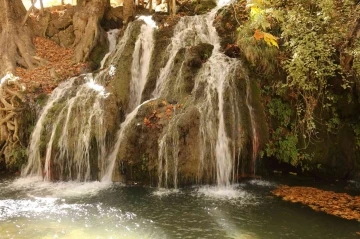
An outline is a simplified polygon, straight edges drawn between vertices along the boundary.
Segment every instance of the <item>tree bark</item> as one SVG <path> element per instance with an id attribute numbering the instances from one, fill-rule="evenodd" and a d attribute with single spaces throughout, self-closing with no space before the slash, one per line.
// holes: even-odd
<path id="1" fill-rule="evenodd" d="M 17 65 L 30 69 L 36 67 L 40 62 L 35 53 L 36 53 L 32 40 L 32 32 L 29 26 L 22 24 L 22 22 L 25 17 L 27 12 L 21 0 L 0 0 L 0 49 L 0 78 L 9 73 L 15 73 L 15 69 Z"/>
<path id="2" fill-rule="evenodd" d="M 128 23 L 130 20 L 134 15 L 135 10 L 134 7 L 134 1 L 132 0 L 124 0 L 123 5 L 123 11 L 124 23 Z"/>
<path id="3" fill-rule="evenodd" d="M 100 22 L 103 17 L 105 13 L 110 7 L 110 0 L 78 0 L 77 5 L 78 9 L 74 15 L 73 19 L 75 39 L 74 43 L 75 51 L 75 62 L 84 62 L 88 60 L 91 52 L 94 48 L 99 42 L 104 31 L 100 25 Z"/>

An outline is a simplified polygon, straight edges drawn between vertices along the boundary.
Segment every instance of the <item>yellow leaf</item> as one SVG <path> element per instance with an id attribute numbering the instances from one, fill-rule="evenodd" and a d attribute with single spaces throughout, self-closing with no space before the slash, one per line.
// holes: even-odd
<path id="1" fill-rule="evenodd" d="M 259 7 L 255 6 L 252 6 L 251 8 L 250 15 L 251 17 L 255 17 L 260 14 L 261 14 L 263 10 L 262 11 Z"/>
<path id="2" fill-rule="evenodd" d="M 278 38 L 269 33 L 265 33 L 264 31 L 263 36 L 264 34 L 264 40 L 267 44 L 271 46 L 272 45 L 277 47 L 278 49 L 279 47 L 277 41 Z"/>

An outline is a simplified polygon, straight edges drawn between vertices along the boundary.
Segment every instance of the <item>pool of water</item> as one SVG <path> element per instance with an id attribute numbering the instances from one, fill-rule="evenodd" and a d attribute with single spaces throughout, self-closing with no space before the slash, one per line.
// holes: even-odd
<path id="1" fill-rule="evenodd" d="M 359 238 L 360 223 L 355 221 L 349 221 L 314 211 L 302 205 L 285 202 L 271 195 L 270 191 L 277 186 L 273 181 L 253 180 L 223 189 L 209 186 L 193 187 L 176 190 L 169 190 L 145 187 L 127 186 L 119 184 L 106 184 L 98 182 L 84 183 L 67 182 L 57 183 L 44 182 L 37 178 L 20 179 L 0 181 L 0 238 L 30 239 L 57 238 L 67 239 L 116 238 L 220 238 L 253 239 L 262 238 L 266 239 L 295 238 Z"/>

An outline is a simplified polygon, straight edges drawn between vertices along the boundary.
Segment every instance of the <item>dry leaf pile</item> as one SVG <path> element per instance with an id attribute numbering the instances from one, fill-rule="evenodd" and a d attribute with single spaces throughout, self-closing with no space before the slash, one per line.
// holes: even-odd
<path id="1" fill-rule="evenodd" d="M 272 191 L 273 194 L 280 197 L 284 200 L 296 203 L 298 202 L 306 205 L 316 211 L 320 211 L 343 218 L 350 220 L 360 220 L 360 196 L 351 196 L 345 193 L 337 193 L 330 191 L 326 191 L 310 187 L 299 187 L 301 186 L 294 187 L 284 186 L 280 186 L 280 187 Z"/>
<path id="2" fill-rule="evenodd" d="M 44 64 L 40 66 L 30 70 L 19 67 L 16 68 L 16 76 L 20 76 L 20 82 L 25 85 L 29 93 L 44 93 L 49 94 L 60 83 L 65 80 L 69 78 L 80 74 L 87 66 L 83 63 L 74 64 L 73 59 L 73 50 L 68 48 L 62 47 L 58 45 L 54 42 L 48 39 L 38 37 L 34 39 L 34 44 L 36 48 L 36 55 L 44 60 Z"/>

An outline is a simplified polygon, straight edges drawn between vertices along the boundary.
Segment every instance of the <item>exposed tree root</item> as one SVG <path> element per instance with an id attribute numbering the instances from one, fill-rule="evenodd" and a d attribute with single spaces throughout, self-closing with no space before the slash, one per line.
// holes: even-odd
<path id="1" fill-rule="evenodd" d="M 22 110 L 21 105 L 24 101 L 24 97 L 20 93 L 19 91 L 23 90 L 23 86 L 19 84 L 16 78 L 9 74 L 7 78 L 4 77 L 0 86 L 0 155 L 4 155 L 6 166 L 12 163 L 13 152 L 18 146 L 22 146 L 21 142 L 18 135 L 19 129 L 18 120 L 19 122 L 19 112 Z"/>

